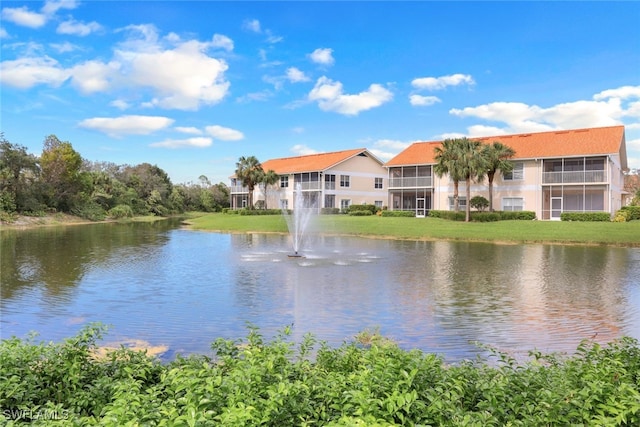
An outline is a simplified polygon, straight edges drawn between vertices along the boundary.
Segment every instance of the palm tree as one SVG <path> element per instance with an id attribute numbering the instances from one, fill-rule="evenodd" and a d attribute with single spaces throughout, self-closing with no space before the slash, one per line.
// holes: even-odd
<path id="1" fill-rule="evenodd" d="M 265 200 L 264 208 L 267 209 L 267 202 L 268 196 L 267 191 L 269 186 L 277 183 L 279 179 L 279 175 L 275 173 L 275 171 L 271 169 L 267 170 L 269 171 L 264 172 L 262 177 L 261 182 L 264 186 L 264 190 Z"/>
<path id="2" fill-rule="evenodd" d="M 465 137 L 456 139 L 445 139 L 442 143 L 442 147 L 435 147 L 435 157 L 436 163 L 434 167 L 434 171 L 440 178 L 447 173 L 454 184 L 454 211 L 459 212 L 459 182 L 463 180 L 466 182 L 466 214 L 465 219 L 468 223 L 470 219 L 470 188 L 472 180 L 480 180 L 484 175 L 486 168 L 484 158 L 480 155 L 481 147 L 481 142 L 469 139 Z"/>
<path id="3" fill-rule="evenodd" d="M 487 169 L 486 162 L 481 153 L 482 147 L 482 143 L 477 140 L 472 140 L 465 138 L 458 140 L 460 154 L 459 161 L 459 166 L 461 177 L 465 180 L 466 186 L 466 210 L 465 221 L 470 222 L 470 217 L 471 181 L 482 181 Z"/>
<path id="4" fill-rule="evenodd" d="M 437 176 L 441 178 L 443 176 L 448 174 L 454 185 L 454 192 L 453 196 L 454 202 L 454 209 L 457 213 L 459 210 L 459 181 L 461 180 L 461 176 L 458 159 L 460 155 L 458 148 L 460 147 L 456 139 L 445 139 L 442 143 L 442 147 L 435 147 L 435 157 L 436 163 L 434 166 L 434 171 Z"/>
<path id="5" fill-rule="evenodd" d="M 493 204 L 493 184 L 496 173 L 499 171 L 503 174 L 512 172 L 513 168 L 513 163 L 507 160 L 515 155 L 515 150 L 508 146 L 499 142 L 495 141 L 493 143 L 483 146 L 482 155 L 485 159 L 487 166 L 486 174 L 488 179 L 489 193 L 489 209 L 492 213 L 494 211 Z"/>
<path id="6" fill-rule="evenodd" d="M 242 182 L 242 184 L 248 188 L 248 208 L 253 210 L 253 194 L 256 184 L 260 183 L 264 172 L 261 164 L 255 156 L 245 157 L 241 156 L 236 164 L 236 178 Z"/>

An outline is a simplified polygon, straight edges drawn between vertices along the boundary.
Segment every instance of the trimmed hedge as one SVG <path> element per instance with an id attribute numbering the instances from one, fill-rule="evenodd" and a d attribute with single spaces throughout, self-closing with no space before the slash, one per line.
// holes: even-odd
<path id="1" fill-rule="evenodd" d="M 338 208 L 322 208 L 321 207 L 320 214 L 325 215 L 333 215 L 340 214 L 340 209 Z"/>
<path id="2" fill-rule="evenodd" d="M 361 212 L 363 211 L 370 212 L 372 215 L 376 213 L 378 209 L 375 205 L 369 204 L 354 204 L 349 206 L 347 213 L 351 214 L 353 212 Z"/>
<path id="3" fill-rule="evenodd" d="M 611 217 L 609 213 L 605 212 L 562 212 L 561 215 L 561 221 L 575 221 L 596 222 L 600 221 L 603 222 L 607 222 L 611 221 Z"/>
<path id="4" fill-rule="evenodd" d="M 472 211 L 470 217 L 471 221 L 482 222 L 490 222 L 504 220 L 536 220 L 535 212 L 531 211 L 504 211 L 484 212 Z M 431 210 L 428 215 L 433 218 L 438 218 L 456 221 L 465 221 L 466 217 L 466 213 L 462 211 L 457 212 L 453 211 Z"/>
<path id="5" fill-rule="evenodd" d="M 282 215 L 282 210 L 280 209 L 252 209 L 254 210 L 248 209 L 242 209 L 238 210 L 238 215 Z"/>
<path id="6" fill-rule="evenodd" d="M 381 211 L 381 216 L 384 217 L 415 217 L 415 212 L 413 211 L 396 211 L 385 210 Z"/>
<path id="7" fill-rule="evenodd" d="M 353 211 L 349 211 L 348 214 L 350 216 L 370 216 L 374 215 L 371 211 L 367 210 L 357 210 Z"/>

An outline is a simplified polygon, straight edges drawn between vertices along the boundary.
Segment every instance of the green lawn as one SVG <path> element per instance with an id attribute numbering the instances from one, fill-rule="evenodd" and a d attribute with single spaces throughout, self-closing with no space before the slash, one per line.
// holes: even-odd
<path id="1" fill-rule="evenodd" d="M 640 247 L 640 220 L 622 223 L 606 222 L 513 221 L 474 223 L 456 222 L 433 218 L 404 218 L 369 216 L 321 215 L 314 218 L 314 226 L 320 233 L 406 239 L 430 240 L 434 239 L 523 243 L 552 243 L 608 245 Z M 250 216 L 216 213 L 210 213 L 192 217 L 189 221 L 193 229 L 229 232 L 287 232 L 287 226 L 284 217 L 280 215 Z"/>

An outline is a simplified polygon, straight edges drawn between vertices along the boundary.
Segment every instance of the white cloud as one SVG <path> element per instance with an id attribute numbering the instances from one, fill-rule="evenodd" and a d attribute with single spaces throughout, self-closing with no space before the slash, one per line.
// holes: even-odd
<path id="1" fill-rule="evenodd" d="M 117 63 L 106 64 L 98 61 L 88 61 L 75 66 L 70 70 L 72 77 L 72 85 L 84 94 L 88 94 L 107 91 L 115 74 L 121 65 Z"/>
<path id="2" fill-rule="evenodd" d="M 151 102 L 152 105 L 168 109 L 197 110 L 202 104 L 210 105 L 221 101 L 227 94 L 230 84 L 223 76 L 228 67 L 225 61 L 207 56 L 203 51 L 207 47 L 196 41 L 188 41 L 172 50 L 168 50 L 153 52 L 140 52 L 133 56 L 130 52 L 120 52 L 121 58 L 130 60 L 128 64 L 130 68 L 128 75 L 129 82 L 141 87 L 151 87 L 157 95 Z"/>
<path id="3" fill-rule="evenodd" d="M 303 155 L 307 155 L 316 154 L 320 152 L 302 144 L 298 144 L 291 147 L 290 151 L 295 154 L 299 156 Z"/>
<path id="4" fill-rule="evenodd" d="M 116 137 L 127 135 L 147 135 L 170 126 L 175 120 L 165 117 L 157 116 L 128 115 L 114 118 L 99 117 L 82 120 L 78 125 L 83 128 L 94 130 Z"/>
<path id="5" fill-rule="evenodd" d="M 44 2 L 45 4 L 42 9 L 42 12 L 49 16 L 55 14 L 58 10 L 63 9 L 70 9 L 70 10 L 74 9 L 78 6 L 79 2 L 75 0 L 49 0 Z"/>
<path id="6" fill-rule="evenodd" d="M 312 52 L 309 56 L 311 60 L 315 63 L 323 65 L 329 65 L 327 66 L 333 65 L 334 59 L 332 55 L 334 49 L 326 48 L 318 48 Z"/>
<path id="7" fill-rule="evenodd" d="M 259 20 L 255 19 L 251 20 L 244 21 L 243 28 L 249 31 L 257 33 L 261 33 L 261 26 Z"/>
<path id="8" fill-rule="evenodd" d="M 79 22 L 72 19 L 60 23 L 56 31 L 59 34 L 64 34 L 82 36 L 86 36 L 94 32 L 101 30 L 102 26 L 96 22 L 85 23 Z"/>
<path id="9" fill-rule="evenodd" d="M 624 99 L 633 98 L 640 99 L 640 86 L 624 86 L 622 87 L 603 91 L 593 96 L 593 100 L 601 100 L 611 98 L 617 98 Z"/>
<path id="10" fill-rule="evenodd" d="M 403 141 L 387 139 L 381 139 L 374 142 L 373 146 L 370 150 L 377 158 L 383 161 L 387 161 L 389 160 L 408 147 L 412 143 Z"/>
<path id="11" fill-rule="evenodd" d="M 0 62 L 0 81 L 4 84 L 22 89 L 27 89 L 39 84 L 47 84 L 56 87 L 60 85 L 70 77 L 70 73 L 61 67 L 59 63 L 54 59 L 49 57 L 40 57 L 36 58 L 28 57 L 13 60 Z"/>
<path id="12" fill-rule="evenodd" d="M 11 8 L 6 7 L 2 9 L 2 13 L 1 15 L 4 20 L 11 22 L 17 25 L 23 26 L 35 29 L 43 27 L 47 21 L 47 15 L 31 11 L 27 7 Z"/>
<path id="13" fill-rule="evenodd" d="M 305 82 L 310 80 L 310 78 L 304 74 L 304 72 L 295 67 L 291 67 L 286 70 L 286 77 L 289 81 L 294 83 L 299 82 Z"/>
<path id="14" fill-rule="evenodd" d="M 66 53 L 74 51 L 79 49 L 79 47 L 69 42 L 66 41 L 62 43 L 51 43 L 49 46 L 55 50 L 60 53 Z"/>
<path id="15" fill-rule="evenodd" d="M 234 48 L 234 42 L 228 37 L 224 35 L 218 34 L 214 34 L 213 38 L 212 39 L 212 46 L 217 48 L 221 48 L 228 51 L 232 51 Z"/>
<path id="16" fill-rule="evenodd" d="M 208 126 L 205 129 L 208 134 L 217 139 L 228 141 L 239 140 L 243 139 L 244 137 L 243 133 L 237 130 L 216 125 Z"/>
<path id="17" fill-rule="evenodd" d="M 111 102 L 110 101 L 109 105 L 112 106 L 121 110 L 125 110 L 131 107 L 131 105 L 127 102 L 123 100 L 115 100 Z"/>
<path id="18" fill-rule="evenodd" d="M 297 134 L 301 134 L 305 132 L 305 128 L 300 126 L 296 127 L 293 127 L 291 130 L 292 133 Z"/>
<path id="19" fill-rule="evenodd" d="M 317 101 L 320 108 L 324 111 L 329 111 L 347 115 L 356 115 L 363 111 L 377 107 L 389 101 L 393 98 L 393 94 L 389 90 L 378 84 L 371 84 L 367 90 L 354 95 L 343 94 L 343 88 L 341 82 L 335 82 L 324 76 L 318 79 L 315 86 L 308 95 L 309 101 Z"/>
<path id="20" fill-rule="evenodd" d="M 197 135 L 201 135 L 202 131 L 199 129 L 195 127 L 175 127 L 174 129 L 179 132 L 189 134 Z"/>
<path id="21" fill-rule="evenodd" d="M 149 146 L 154 147 L 168 148 L 175 149 L 179 148 L 188 147 L 203 148 L 211 146 L 212 142 L 212 139 L 207 137 L 192 137 L 194 138 L 178 139 L 169 139 L 159 142 L 149 144 Z"/>
<path id="22" fill-rule="evenodd" d="M 8 32 L 2 27 L 0 27 L 0 39 L 7 39 L 11 38 Z"/>
<path id="23" fill-rule="evenodd" d="M 410 101 L 410 104 L 414 106 L 430 106 L 440 102 L 442 101 L 437 97 L 433 96 L 423 96 L 414 94 L 409 97 Z"/>
<path id="24" fill-rule="evenodd" d="M 448 86 L 457 86 L 462 84 L 473 85 L 475 82 L 471 75 L 456 74 L 438 77 L 430 77 L 416 78 L 411 82 L 414 87 L 418 89 L 435 90 L 440 90 L 445 88 Z"/>

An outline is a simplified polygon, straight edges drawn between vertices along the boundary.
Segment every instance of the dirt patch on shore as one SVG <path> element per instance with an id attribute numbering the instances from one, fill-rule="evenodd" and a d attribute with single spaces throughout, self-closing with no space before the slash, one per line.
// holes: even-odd
<path id="1" fill-rule="evenodd" d="M 66 225 L 87 224 L 94 223 L 94 222 L 75 216 L 63 213 L 57 213 L 43 216 L 28 216 L 20 215 L 10 222 L 0 221 L 0 227 L 4 229 L 23 229 L 47 226 Z"/>

